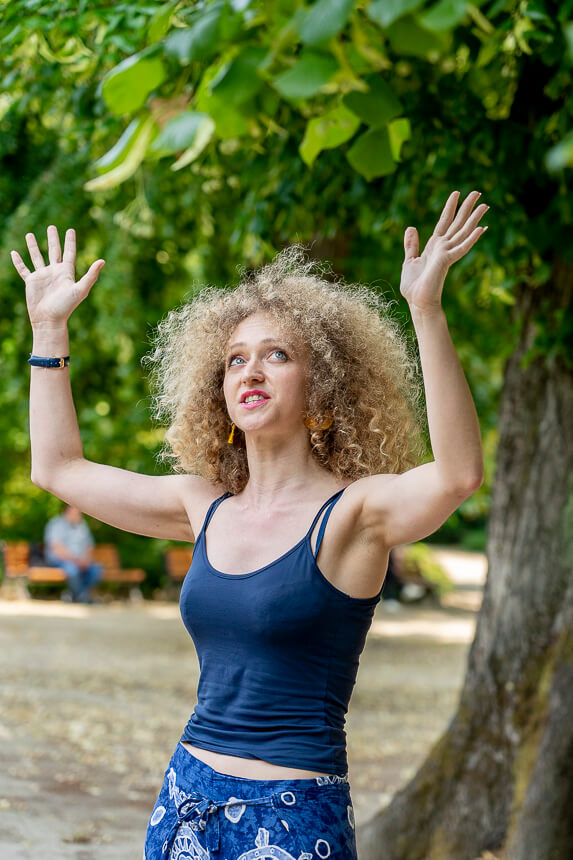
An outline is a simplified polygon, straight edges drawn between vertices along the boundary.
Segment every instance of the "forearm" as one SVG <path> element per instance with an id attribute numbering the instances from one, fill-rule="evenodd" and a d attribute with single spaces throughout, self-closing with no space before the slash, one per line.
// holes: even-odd
<path id="1" fill-rule="evenodd" d="M 422 312 L 412 309 L 412 317 L 418 341 L 425 391 L 428 422 L 433 455 L 445 485 L 465 489 L 479 485 L 483 479 L 483 456 L 478 417 L 469 387 L 452 341 L 443 309 L 429 312 Z"/>
<path id="2" fill-rule="evenodd" d="M 75 558 L 71 552 L 61 542 L 55 541 L 49 546 L 50 551 L 51 551 L 57 556 L 65 560 L 73 561 Z"/>
<path id="3" fill-rule="evenodd" d="M 48 484 L 53 474 L 68 462 L 83 457 L 82 444 L 71 389 L 69 367 L 59 368 L 44 368 L 31 366 L 30 397 L 30 422 L 32 481 L 41 486 Z M 44 357 L 69 355 L 69 339 L 66 325 L 56 328 L 46 325 L 33 327 L 33 353 Z"/>

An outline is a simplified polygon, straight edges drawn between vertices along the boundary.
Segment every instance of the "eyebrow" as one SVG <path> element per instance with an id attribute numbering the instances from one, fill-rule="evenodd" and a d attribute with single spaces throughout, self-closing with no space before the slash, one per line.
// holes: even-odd
<path id="1" fill-rule="evenodd" d="M 282 337 L 278 337 L 274 338 L 266 338 L 259 342 L 262 345 L 268 343 L 276 343 L 283 342 L 288 344 L 292 343 L 290 341 Z M 247 345 L 245 342 L 238 342 L 228 347 L 228 351 Z"/>

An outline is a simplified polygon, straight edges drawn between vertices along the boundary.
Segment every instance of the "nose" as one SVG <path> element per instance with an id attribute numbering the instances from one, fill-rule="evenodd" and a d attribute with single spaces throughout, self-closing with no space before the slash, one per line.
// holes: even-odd
<path id="1" fill-rule="evenodd" d="M 242 379 L 244 383 L 252 379 L 261 380 L 264 376 L 260 360 L 254 357 L 251 360 L 243 365 Z"/>

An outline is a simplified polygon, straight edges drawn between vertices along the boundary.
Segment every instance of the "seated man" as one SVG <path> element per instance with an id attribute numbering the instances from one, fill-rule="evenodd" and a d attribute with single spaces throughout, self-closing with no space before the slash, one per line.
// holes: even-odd
<path id="1" fill-rule="evenodd" d="M 94 541 L 88 526 L 82 517 L 82 512 L 76 507 L 67 504 L 64 513 L 53 518 L 47 523 L 44 534 L 44 558 L 50 565 L 61 567 L 65 572 L 69 588 L 62 596 L 63 600 L 78 602 L 92 603 L 91 589 L 102 577 L 102 566 L 91 561 Z"/>

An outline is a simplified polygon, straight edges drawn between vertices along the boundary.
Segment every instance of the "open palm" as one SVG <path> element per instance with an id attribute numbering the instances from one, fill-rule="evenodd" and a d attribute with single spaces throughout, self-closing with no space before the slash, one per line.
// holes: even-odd
<path id="1" fill-rule="evenodd" d="M 456 207 L 459 200 L 459 191 L 454 191 L 448 198 L 437 224 L 421 255 L 419 256 L 419 238 L 416 228 L 408 226 L 404 238 L 405 258 L 402 268 L 400 291 L 411 307 L 423 310 L 429 310 L 441 307 L 441 296 L 446 275 L 451 265 L 465 255 L 474 245 L 487 228 L 476 226 L 489 207 L 482 203 L 472 214 L 472 210 L 481 194 L 476 191 L 470 193 L 454 218 Z"/>
<path id="2" fill-rule="evenodd" d="M 63 257 L 61 251 L 57 228 L 51 225 L 47 230 L 48 242 L 49 266 L 45 263 L 33 233 L 26 234 L 26 241 L 34 271 L 28 269 L 18 252 L 11 251 L 12 262 L 26 285 L 26 300 L 31 324 L 48 323 L 56 324 L 66 322 L 72 312 L 88 294 L 104 264 L 104 260 L 98 260 L 91 265 L 86 275 L 76 283 L 75 278 L 76 244 L 75 230 L 70 229 L 66 232 Z"/>

